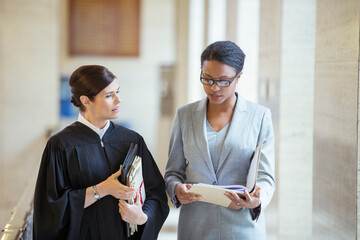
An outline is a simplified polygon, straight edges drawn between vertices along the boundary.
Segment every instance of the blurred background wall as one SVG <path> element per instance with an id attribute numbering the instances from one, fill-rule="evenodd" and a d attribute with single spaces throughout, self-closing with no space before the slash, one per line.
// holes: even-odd
<path id="1" fill-rule="evenodd" d="M 24 1 L 10 1 L 0 0 L 0 110 L 0 190 L 0 220 L 2 227 L 10 217 L 10 213 L 27 185 L 28 179 L 35 176 L 44 143 L 46 132 L 50 129 L 56 127 L 59 122 L 59 111 L 60 41 L 60 22 L 59 1 L 47 1 L 37 0 L 32 2 Z"/>
<path id="2" fill-rule="evenodd" d="M 90 56 L 69 55 L 69 1 L 53 0 L 0 0 L 0 225 L 4 227 L 10 216 L 11 211 L 26 188 L 33 187 L 42 151 L 49 132 L 58 130 L 76 120 L 76 115 L 65 116 L 61 113 L 64 84 L 72 72 L 82 64 L 100 64 L 109 68 L 119 79 L 121 99 L 119 123 L 130 127 L 143 135 L 163 174 L 167 159 L 168 139 L 175 109 L 182 105 L 196 100 L 204 96 L 199 80 L 201 51 L 210 43 L 217 40 L 232 40 L 242 48 L 247 56 L 243 74 L 237 88 L 240 94 L 250 100 L 271 108 L 276 138 L 276 168 L 277 188 L 274 198 L 266 212 L 267 217 L 268 239 L 359 239 L 359 187 L 358 180 L 359 158 L 359 18 L 360 2 L 355 0 L 191 0 L 140 0 L 139 56 Z"/>

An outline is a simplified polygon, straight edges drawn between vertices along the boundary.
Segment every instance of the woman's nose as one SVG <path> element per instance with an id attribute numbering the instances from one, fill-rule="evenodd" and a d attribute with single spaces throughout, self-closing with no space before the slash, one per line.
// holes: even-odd
<path id="1" fill-rule="evenodd" d="M 120 96 L 116 95 L 116 99 L 115 99 L 117 103 L 121 103 L 121 101 Z"/>
<path id="2" fill-rule="evenodd" d="M 212 90 L 215 91 L 219 90 L 220 88 L 216 83 L 215 81 L 211 87 Z"/>

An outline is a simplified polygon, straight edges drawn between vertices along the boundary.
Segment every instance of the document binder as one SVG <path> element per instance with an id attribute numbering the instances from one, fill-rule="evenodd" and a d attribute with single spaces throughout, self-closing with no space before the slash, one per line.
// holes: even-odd
<path id="1" fill-rule="evenodd" d="M 142 159 L 138 155 L 138 145 L 132 142 L 129 149 L 122 166 L 122 170 L 120 178 L 120 182 L 128 187 L 132 187 L 139 190 L 140 203 L 143 205 L 146 198 L 146 194 L 142 172 Z M 134 234 L 135 231 L 137 231 L 137 224 L 132 224 L 126 223 L 127 237 L 129 237 Z M 130 204 L 134 204 L 137 199 L 129 199 L 128 202 Z"/>
<path id="2" fill-rule="evenodd" d="M 127 185 L 127 176 L 130 169 L 136 156 L 138 153 L 138 145 L 135 143 L 131 143 L 128 151 L 124 161 L 122 165 L 121 175 L 120 178 L 121 178 L 120 181 L 123 185 Z"/>

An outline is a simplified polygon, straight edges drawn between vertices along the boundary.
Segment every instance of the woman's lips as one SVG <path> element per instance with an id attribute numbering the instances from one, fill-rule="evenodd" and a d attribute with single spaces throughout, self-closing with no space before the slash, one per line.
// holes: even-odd
<path id="1" fill-rule="evenodd" d="M 221 97 L 223 95 L 215 94 L 210 94 L 210 97 L 213 99 L 217 99 Z"/>

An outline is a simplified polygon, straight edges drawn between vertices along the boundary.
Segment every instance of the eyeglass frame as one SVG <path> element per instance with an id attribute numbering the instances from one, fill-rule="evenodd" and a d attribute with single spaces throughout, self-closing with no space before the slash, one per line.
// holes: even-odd
<path id="1" fill-rule="evenodd" d="M 213 86 L 214 84 L 214 83 L 219 87 L 229 87 L 234 80 L 235 80 L 239 73 L 237 71 L 234 77 L 230 79 L 226 80 L 214 80 L 210 78 L 201 77 L 203 73 L 201 69 L 200 78 L 200 82 L 204 85 L 209 86 Z M 204 84 L 202 80 L 202 79 L 206 79 L 208 81 L 212 81 L 212 83 L 210 84 Z M 229 84 L 226 86 L 221 86 L 217 83 L 219 82 L 226 82 Z"/>

